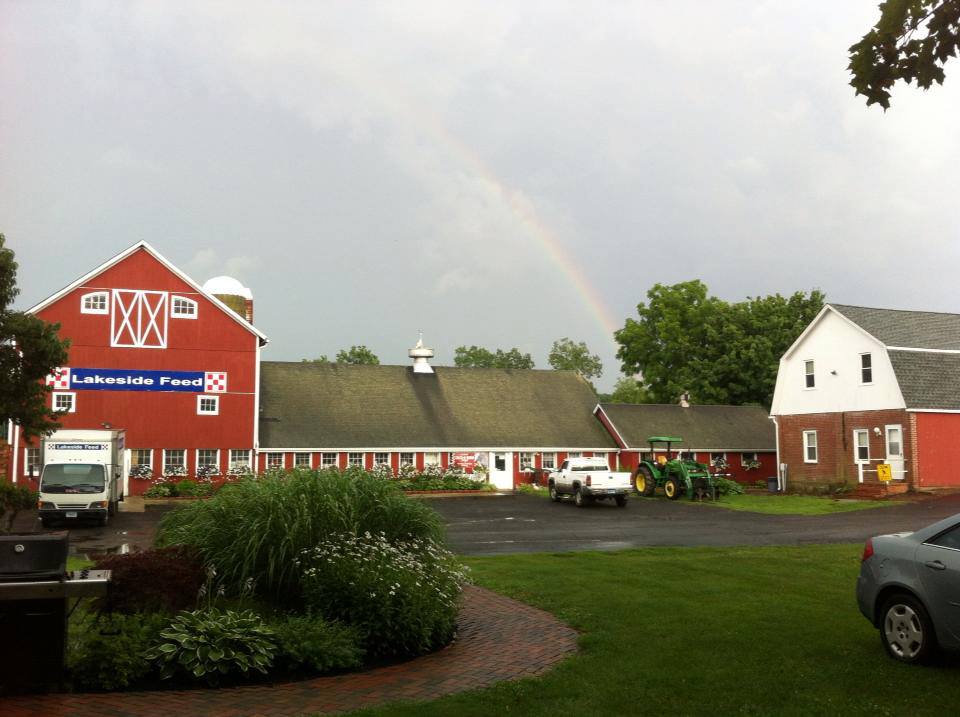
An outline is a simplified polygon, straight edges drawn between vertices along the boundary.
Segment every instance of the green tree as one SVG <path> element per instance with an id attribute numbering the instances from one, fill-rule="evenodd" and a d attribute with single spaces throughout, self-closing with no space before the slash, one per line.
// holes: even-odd
<path id="1" fill-rule="evenodd" d="M 960 37 L 960 0 L 887 0 L 879 5 L 880 17 L 876 24 L 860 41 L 849 48 L 850 60 L 848 68 L 853 76 L 850 83 L 855 89 L 857 95 L 865 95 L 868 106 L 876 103 L 887 109 L 890 103 L 890 90 L 897 81 L 914 82 L 923 89 L 927 89 L 935 82 L 941 85 L 945 78 L 943 67 L 949 58 L 956 56 Z"/>
<path id="2" fill-rule="evenodd" d="M 656 285 L 647 293 L 648 303 L 638 305 L 639 320 L 627 319 L 624 327 L 614 334 L 620 346 L 618 354 L 624 373 L 644 375 L 652 402 L 674 403 L 683 391 L 689 391 L 694 402 L 708 404 L 755 404 L 770 406 L 780 357 L 822 308 L 824 296 L 816 289 L 808 295 L 800 291 L 787 298 L 778 294 L 731 304 L 709 295 L 706 285 L 697 280 L 669 286 Z"/>
<path id="3" fill-rule="evenodd" d="M 30 314 L 11 310 L 10 305 L 19 293 L 16 283 L 17 264 L 12 250 L 6 248 L 4 235 L 0 232 L 0 420 L 11 420 L 20 426 L 25 436 L 32 437 L 48 434 L 58 428 L 55 412 L 47 405 L 50 388 L 45 385 L 45 378 L 57 368 L 67 363 L 69 342 L 58 337 L 59 324 L 50 324 Z"/>
<path id="4" fill-rule="evenodd" d="M 363 365 L 379 365 L 380 362 L 377 356 L 368 348 L 363 344 L 358 346 L 353 346 L 348 350 L 340 350 L 336 355 L 336 363 L 342 364 Z M 325 355 L 320 358 L 325 360 Z"/>
<path id="5" fill-rule="evenodd" d="M 516 348 L 511 348 L 508 352 L 498 349 L 494 352 L 478 346 L 460 346 L 455 349 L 454 363 L 458 367 L 487 368 L 509 368 L 530 369 L 534 368 L 534 362 L 529 353 L 523 354 Z"/>
<path id="6" fill-rule="evenodd" d="M 585 342 L 575 342 L 565 337 L 554 342 L 548 357 L 548 362 L 554 370 L 572 370 L 578 372 L 587 379 L 602 376 L 602 363 L 599 355 L 591 355 Z"/>
<path id="7" fill-rule="evenodd" d="M 602 402 L 613 403 L 631 403 L 635 404 L 652 403 L 649 391 L 640 382 L 633 378 L 628 376 L 623 376 L 615 382 L 613 393 L 601 396 Z"/>

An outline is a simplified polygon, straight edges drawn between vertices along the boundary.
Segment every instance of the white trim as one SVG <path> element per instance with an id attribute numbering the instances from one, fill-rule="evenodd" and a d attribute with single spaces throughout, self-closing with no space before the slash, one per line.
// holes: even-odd
<path id="1" fill-rule="evenodd" d="M 201 295 L 210 301 L 233 320 L 258 337 L 264 344 L 270 340 L 261 332 L 214 296 L 204 291 L 200 285 L 164 257 L 145 241 L 140 241 L 116 255 L 54 294 L 29 309 L 26 313 L 35 314 L 65 296 L 91 279 L 97 276 L 142 248 L 181 279 L 191 286 Z"/>
<path id="2" fill-rule="evenodd" d="M 956 414 L 960 413 L 960 409 L 929 409 L 911 408 L 903 409 L 908 412 L 921 413 L 937 413 Z"/>
<path id="3" fill-rule="evenodd" d="M 198 318 L 199 306 L 197 301 L 186 297 L 181 294 L 171 294 L 169 301 L 169 314 L 171 318 L 186 319 L 196 320 Z M 176 309 L 176 301 L 186 302 L 193 309 L 192 313 L 184 313 Z"/>
<path id="4" fill-rule="evenodd" d="M 264 470 L 269 470 L 278 468 L 281 469 L 285 469 L 285 452 L 281 451 L 274 451 L 264 451 L 263 454 L 265 458 L 264 463 Z M 270 457 L 276 455 L 280 455 L 280 466 L 270 466 L 269 461 L 270 461 Z"/>
<path id="5" fill-rule="evenodd" d="M 23 449 L 23 474 L 30 477 L 39 476 L 42 469 L 42 451 L 40 447 L 30 446 L 25 446 Z M 34 473 L 29 470 L 30 464 L 28 461 L 28 452 L 34 450 L 38 452 L 38 462 L 35 464 L 37 473 Z"/>
<path id="6" fill-rule="evenodd" d="M 131 451 L 131 467 L 134 465 L 143 465 L 141 464 L 133 464 L 132 459 L 134 451 L 148 451 L 149 459 L 147 464 L 151 471 L 153 470 L 153 455 L 154 449 L 150 448 L 135 448 L 131 449 L 127 449 Z"/>
<path id="7" fill-rule="evenodd" d="M 867 464 L 871 463 L 870 452 L 870 429 L 852 429 L 853 441 L 853 454 L 854 464 L 862 463 Z M 859 447 L 858 434 L 865 434 L 867 438 L 866 446 L 867 452 L 867 458 L 862 460 L 859 456 Z"/>
<path id="8" fill-rule="evenodd" d="M 228 472 L 233 465 L 243 463 L 243 461 L 233 461 L 233 451 L 244 451 L 247 456 L 245 464 L 248 468 L 252 470 L 252 460 L 253 453 L 252 449 L 234 449 L 227 449 L 228 453 L 228 457 L 227 468 Z"/>
<path id="9" fill-rule="evenodd" d="M 586 447 L 567 448 L 557 447 L 478 447 L 399 447 L 368 446 L 368 447 L 335 448 L 329 447 L 261 447 L 260 452 L 337 452 L 341 453 L 356 452 L 389 452 L 393 453 L 406 452 L 507 452 L 525 451 L 530 452 L 556 452 L 585 451 L 598 452 L 617 453 L 619 449 L 607 447 L 594 448 Z M 759 452 L 769 452 L 773 449 L 758 449 Z"/>
<path id="10" fill-rule="evenodd" d="M 329 451 L 319 451 L 320 455 L 318 466 L 321 469 L 328 467 L 339 467 L 339 457 L 340 453 L 337 451 Z M 334 456 L 334 462 L 331 464 L 324 464 L 324 456 L 328 456 L 330 455 Z"/>
<path id="11" fill-rule="evenodd" d="M 133 348 L 146 348 L 167 349 L 169 293 L 164 291 L 144 290 L 112 289 L 110 347 Z M 154 308 L 151 308 L 147 295 L 160 297 Z M 130 343 L 120 343 L 125 331 L 129 332 Z M 162 312 L 163 318 L 163 327 L 162 332 L 157 322 Z M 151 333 L 159 340 L 157 344 L 150 343 Z M 120 295 L 132 294 L 127 304 Z M 133 321 L 135 313 L 137 322 L 135 332 Z M 144 314 L 147 322 L 145 329 L 143 323 Z M 119 312 L 119 329 L 117 326 Z"/>
<path id="12" fill-rule="evenodd" d="M 904 447 L 904 434 L 902 424 L 884 424 L 884 442 L 885 458 L 889 459 L 890 458 L 905 460 Z M 889 430 L 894 428 L 898 430 L 900 434 L 899 442 L 900 444 L 900 453 L 897 455 L 891 455 L 889 449 Z"/>
<path id="13" fill-rule="evenodd" d="M 197 397 L 196 411 L 197 415 L 205 416 L 210 415 L 219 415 L 220 401 L 220 395 L 200 394 Z M 214 404 L 214 410 L 203 410 L 202 403 L 205 400 L 213 400 Z"/>
<path id="14" fill-rule="evenodd" d="M 216 462 L 213 464 L 202 464 L 205 465 L 213 465 L 217 468 L 218 472 L 220 468 L 220 449 L 218 448 L 214 449 L 210 448 L 196 448 L 195 451 L 195 473 L 200 469 L 201 465 L 199 461 L 199 455 L 200 451 L 207 451 L 211 450 L 215 451 L 216 455 Z"/>
<path id="15" fill-rule="evenodd" d="M 253 427 L 253 448 L 255 452 L 259 450 L 259 427 L 260 405 L 260 374 L 261 352 L 261 345 L 259 340 L 256 340 L 255 355 L 255 387 L 254 396 Z"/>
<path id="16" fill-rule="evenodd" d="M 345 465 L 347 468 L 351 467 L 355 467 L 358 465 L 351 462 L 351 456 L 360 455 L 360 460 L 359 467 L 365 468 L 366 464 L 366 451 L 355 451 L 347 451 L 347 456 Z"/>
<path id="17" fill-rule="evenodd" d="M 110 312 L 110 298 L 109 291 L 103 290 L 97 290 L 81 295 L 80 309 L 80 313 L 88 315 L 108 315 Z M 85 307 L 87 300 L 96 297 L 102 297 L 104 304 L 103 309 L 94 309 Z"/>
<path id="18" fill-rule="evenodd" d="M 819 461 L 819 444 L 817 430 L 806 430 L 802 431 L 802 439 L 803 461 L 806 464 L 817 464 Z M 815 442 L 814 446 L 816 458 L 811 461 L 808 457 L 808 451 L 807 436 L 811 434 L 814 436 Z"/>
<path id="19" fill-rule="evenodd" d="M 946 354 L 960 354 L 960 350 L 940 349 L 934 349 L 910 347 L 888 346 L 885 348 L 889 351 L 899 351 L 923 353 Z"/>
<path id="20" fill-rule="evenodd" d="M 607 414 L 599 403 L 598 403 L 593 413 L 597 416 L 597 411 L 601 411 L 606 418 L 609 425 L 620 440 L 623 445 L 624 449 L 630 449 L 629 445 L 623 438 L 611 417 Z M 603 425 L 602 421 L 600 425 Z"/>
<path id="21" fill-rule="evenodd" d="M 303 467 L 304 465 L 309 468 L 312 463 L 312 457 L 313 453 L 308 451 L 297 451 L 293 453 L 291 466 L 294 468 Z M 297 457 L 307 455 L 307 460 L 306 464 L 297 464 Z"/>
<path id="22" fill-rule="evenodd" d="M 859 386 L 870 386 L 874 385 L 873 378 L 874 367 L 872 359 L 872 352 L 861 352 L 859 355 L 861 360 L 860 373 L 860 379 Z M 871 381 L 863 381 L 863 373 L 865 369 L 870 371 Z M 870 357 L 870 365 L 868 368 L 863 366 L 863 359 L 864 355 Z"/>
<path id="23" fill-rule="evenodd" d="M 803 359 L 804 381 L 803 390 L 809 391 L 816 389 L 816 363 L 815 359 L 812 358 L 808 359 Z M 812 385 L 807 385 L 807 377 L 812 377 L 813 380 Z M 812 372 L 807 373 L 807 364 L 812 364 Z"/>
<path id="24" fill-rule="evenodd" d="M 14 483 L 18 482 L 19 453 L 20 425 L 11 422 L 12 428 L 12 448 L 12 482 Z"/>
<path id="25" fill-rule="evenodd" d="M 76 392 L 66 391 L 53 391 L 51 394 L 51 409 L 57 412 L 75 413 L 77 408 Z M 57 401 L 57 398 L 63 396 L 70 396 L 70 407 L 68 410 L 58 409 L 56 405 Z"/>
<path id="26" fill-rule="evenodd" d="M 187 449 L 168 449 L 164 448 L 162 451 L 162 461 L 160 469 L 161 473 L 162 474 L 166 472 L 168 463 L 167 458 L 168 453 L 175 451 L 183 452 L 183 462 L 182 466 L 186 472 L 188 469 L 188 453 Z"/>

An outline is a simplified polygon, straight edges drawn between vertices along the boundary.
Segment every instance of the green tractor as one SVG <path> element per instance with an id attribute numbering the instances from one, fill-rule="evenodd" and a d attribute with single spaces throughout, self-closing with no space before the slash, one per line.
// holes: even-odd
<path id="1" fill-rule="evenodd" d="M 647 438 L 650 445 L 650 460 L 642 460 L 633 474 L 634 488 L 643 496 L 653 496 L 657 487 L 661 487 L 668 499 L 675 500 L 685 495 L 690 499 L 707 497 L 716 500 L 716 488 L 708 466 L 693 460 L 676 458 L 669 459 L 672 444 L 682 443 L 682 438 L 656 436 Z M 656 458 L 655 447 L 665 445 L 665 454 Z"/>

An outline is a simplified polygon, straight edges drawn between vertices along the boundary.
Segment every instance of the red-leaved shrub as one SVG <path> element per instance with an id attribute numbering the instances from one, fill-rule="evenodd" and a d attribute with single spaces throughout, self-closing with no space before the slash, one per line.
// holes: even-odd
<path id="1" fill-rule="evenodd" d="M 202 562 L 195 552 L 183 546 L 172 546 L 121 555 L 106 555 L 95 559 L 95 569 L 111 570 L 110 603 L 115 611 L 126 613 L 166 611 L 174 612 L 195 607 L 198 593 L 206 578 Z"/>

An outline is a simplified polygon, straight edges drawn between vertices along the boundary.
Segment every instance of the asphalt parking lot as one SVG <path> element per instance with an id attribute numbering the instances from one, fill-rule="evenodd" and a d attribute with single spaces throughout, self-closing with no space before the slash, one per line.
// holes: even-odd
<path id="1" fill-rule="evenodd" d="M 960 494 L 926 498 L 889 507 L 823 516 L 780 516 L 734 511 L 684 500 L 670 501 L 662 498 L 630 500 L 624 509 L 606 500 L 578 510 L 571 502 L 554 503 L 540 496 L 502 494 L 498 495 L 428 498 L 429 504 L 444 517 L 452 550 L 465 555 L 491 555 L 528 552 L 560 552 L 590 550 L 612 550 L 649 546 L 680 546 L 795 545 L 817 543 L 860 542 L 875 534 L 914 530 L 960 512 Z M 71 524 L 52 529 L 69 529 L 71 553 L 82 556 L 108 552 L 136 551 L 151 546 L 157 523 L 170 506 L 149 505 L 141 512 L 119 512 L 105 528 L 88 524 Z M 42 530 L 33 511 L 18 515 L 15 531 Z"/>

